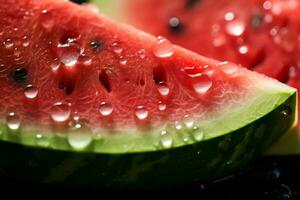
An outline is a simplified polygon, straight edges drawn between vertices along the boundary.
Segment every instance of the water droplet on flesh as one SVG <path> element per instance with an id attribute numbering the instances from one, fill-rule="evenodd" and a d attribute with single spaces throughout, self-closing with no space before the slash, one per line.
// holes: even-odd
<path id="1" fill-rule="evenodd" d="M 113 110 L 113 108 L 109 103 L 103 102 L 100 104 L 100 107 L 99 112 L 100 112 L 102 116 L 110 116 L 108 115 L 112 114 Z"/>
<path id="2" fill-rule="evenodd" d="M 146 55 L 146 53 L 144 49 L 142 49 L 138 51 L 138 53 L 141 59 L 144 59 Z"/>
<path id="3" fill-rule="evenodd" d="M 82 51 L 78 45 L 71 43 L 67 43 L 69 44 L 62 44 L 58 45 L 60 57 L 60 62 L 64 64 L 65 66 L 70 67 L 74 66 L 77 62 L 82 52 Z"/>
<path id="4" fill-rule="evenodd" d="M 119 62 L 121 65 L 126 65 L 127 64 L 127 60 L 122 56 L 121 55 Z"/>
<path id="5" fill-rule="evenodd" d="M 8 39 L 4 41 L 3 44 L 5 47 L 5 48 L 9 49 L 13 47 L 14 45 L 14 41 L 13 43 L 12 39 Z"/>
<path id="6" fill-rule="evenodd" d="M 158 89 L 159 93 L 163 96 L 167 96 L 169 94 L 170 90 L 166 83 L 163 82 L 159 82 L 158 85 Z"/>
<path id="7" fill-rule="evenodd" d="M 28 85 L 25 89 L 24 93 L 25 97 L 29 99 L 33 99 L 37 97 L 38 93 L 38 89 L 35 87 L 31 85 Z"/>
<path id="8" fill-rule="evenodd" d="M 227 21 L 232 21 L 235 17 L 234 13 L 230 12 L 229 12 L 224 15 L 224 19 Z"/>
<path id="9" fill-rule="evenodd" d="M 245 54 L 249 53 L 248 52 L 248 47 L 245 45 L 241 46 L 239 48 L 239 53 L 244 55 Z"/>
<path id="10" fill-rule="evenodd" d="M 54 104 L 53 105 L 51 111 L 50 110 L 51 117 L 54 121 L 58 122 L 62 122 L 66 121 L 70 118 L 71 112 L 71 105 L 66 103 L 59 102 Z"/>
<path id="11" fill-rule="evenodd" d="M 19 116 L 13 112 L 11 112 L 7 115 L 6 119 L 8 128 L 12 130 L 16 130 L 19 129 L 19 128 L 21 124 L 21 120 Z"/>
<path id="12" fill-rule="evenodd" d="M 115 42 L 112 44 L 114 53 L 118 54 L 119 56 L 123 51 L 122 46 L 121 48 L 118 44 L 118 43 Z"/>
<path id="13" fill-rule="evenodd" d="M 173 47 L 172 43 L 168 40 L 162 37 L 158 37 L 157 43 L 154 45 L 153 50 L 154 55 L 159 58 L 164 58 L 171 57 L 173 55 L 174 51 L 173 52 Z"/>
<path id="14" fill-rule="evenodd" d="M 210 88 L 211 90 L 211 88 L 213 84 L 212 80 L 208 77 L 209 76 L 205 74 L 201 74 L 201 75 L 194 78 L 193 85 L 195 92 L 202 95 L 203 94 L 207 93 Z"/>
<path id="15" fill-rule="evenodd" d="M 238 67 L 234 64 L 232 64 L 226 61 L 224 62 L 222 62 L 217 65 L 220 66 L 222 71 L 227 74 L 231 75 L 235 73 L 236 71 L 237 73 Z"/>
<path id="16" fill-rule="evenodd" d="M 145 120 L 148 116 L 149 113 L 148 112 L 143 106 L 138 106 L 136 112 L 135 113 L 136 117 L 140 120 Z"/>
<path id="17" fill-rule="evenodd" d="M 58 58 L 55 58 L 51 64 L 50 65 L 53 71 L 57 71 L 58 70 L 60 66 L 60 62 Z"/>
<path id="18" fill-rule="evenodd" d="M 164 111 L 166 108 L 167 107 L 166 104 L 162 103 L 164 102 L 159 102 L 158 107 L 158 108 L 160 111 Z"/>
<path id="19" fill-rule="evenodd" d="M 53 21 L 52 15 L 48 10 L 44 10 L 40 13 L 42 14 L 41 16 L 42 20 L 41 20 L 42 22 L 41 23 L 43 27 L 44 28 L 49 31 L 51 29 L 52 29 L 55 24 L 54 19 Z"/>

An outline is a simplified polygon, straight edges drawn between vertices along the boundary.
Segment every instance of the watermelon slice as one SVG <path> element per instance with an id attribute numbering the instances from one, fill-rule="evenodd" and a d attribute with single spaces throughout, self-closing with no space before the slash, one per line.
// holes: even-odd
<path id="1" fill-rule="evenodd" d="M 151 0 L 115 0 L 111 1 L 99 0 L 91 0 L 99 5 L 101 11 L 119 20 L 132 24 L 141 29 L 155 35 L 161 35 L 167 38 L 173 42 L 203 55 L 217 59 L 230 61 L 277 79 L 296 88 L 300 89 L 300 81 L 299 72 L 300 68 L 299 45 L 300 2 L 296 0 L 251 0 L 245 1 L 241 0 L 237 1 L 227 0 L 163 0 L 159 1 Z M 287 135 L 271 152 L 275 154 L 300 154 L 300 130 L 296 131 Z"/>
<path id="2" fill-rule="evenodd" d="M 0 83 L 1 87 L 0 112 L 0 169 L 8 174 L 23 179 L 41 182 L 112 187 L 153 187 L 177 185 L 197 180 L 208 180 L 227 174 L 241 167 L 260 154 L 296 122 L 296 90 L 276 81 L 227 62 L 219 62 L 196 54 L 172 44 L 162 36 L 157 38 L 128 26 L 113 21 L 86 8 L 61 0 L 0 0 L 0 38 L 2 42 L 0 49 Z"/>

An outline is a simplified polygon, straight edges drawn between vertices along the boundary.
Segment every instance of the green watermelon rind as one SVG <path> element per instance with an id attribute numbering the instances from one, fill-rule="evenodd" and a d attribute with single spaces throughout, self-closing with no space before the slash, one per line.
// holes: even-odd
<path id="1" fill-rule="evenodd" d="M 214 179 L 230 173 L 239 168 L 246 165 L 251 160 L 259 155 L 285 132 L 293 126 L 296 116 L 294 111 L 288 117 L 281 114 L 286 107 L 295 108 L 297 97 L 296 92 L 273 110 L 264 116 L 245 126 L 228 134 L 217 137 L 190 145 L 150 152 L 124 153 L 99 153 L 83 152 L 65 151 L 21 145 L 4 141 L 0 141 L 0 150 L 1 154 L 0 161 L 1 171 L 19 179 L 29 180 L 35 182 L 92 187 L 112 188 L 140 188 L 169 187 L 200 180 L 202 181 Z M 62 143 L 67 142 L 62 139 Z"/>
<path id="2" fill-rule="evenodd" d="M 228 134 L 245 126 L 252 123 L 275 109 L 285 101 L 292 95 L 296 93 L 296 90 L 281 84 L 277 84 L 276 88 L 272 88 L 272 84 L 268 85 L 266 81 L 262 83 L 266 85 L 261 88 L 256 88 L 256 93 L 243 102 L 240 102 L 242 106 L 233 106 L 233 108 L 224 108 L 222 112 L 216 118 L 197 122 L 190 128 L 185 127 L 180 130 L 176 130 L 174 126 L 167 125 L 159 129 L 154 129 L 148 132 L 128 131 L 124 130 L 121 134 L 112 134 L 101 132 L 93 134 L 87 133 L 79 134 L 79 139 L 87 143 L 78 147 L 70 142 L 75 137 L 73 133 L 66 134 L 52 133 L 50 132 L 42 135 L 41 138 L 37 138 L 39 131 L 28 130 L 24 128 L 17 131 L 10 130 L 4 123 L 0 127 L 0 140 L 31 146 L 39 146 L 50 149 L 59 150 L 88 152 L 101 153 L 121 153 L 148 152 L 160 150 L 164 149 L 163 141 L 168 140 L 172 140 L 172 144 L 170 147 L 175 148 L 196 143 L 200 141 L 205 141 Z M 161 131 L 166 131 L 166 135 L 161 135 Z M 199 138 L 202 134 L 204 136 Z M 292 109 L 296 106 L 294 105 Z"/>

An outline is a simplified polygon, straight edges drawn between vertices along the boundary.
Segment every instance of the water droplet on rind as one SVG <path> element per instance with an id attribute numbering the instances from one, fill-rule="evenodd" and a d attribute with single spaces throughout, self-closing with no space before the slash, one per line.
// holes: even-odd
<path id="1" fill-rule="evenodd" d="M 204 134 L 202 130 L 198 129 L 196 129 L 192 134 L 194 139 L 196 140 L 194 141 L 202 141 L 204 138 Z"/>
<path id="2" fill-rule="evenodd" d="M 161 144 L 162 148 L 167 149 L 172 147 L 173 143 L 173 138 L 169 135 L 163 135 L 161 139 Z"/>
<path id="3" fill-rule="evenodd" d="M 68 142 L 72 148 L 76 149 L 77 150 L 81 150 L 86 148 L 91 144 L 92 140 L 92 135 L 91 135 L 87 133 L 81 133 L 76 131 L 68 134 L 67 138 Z"/>
<path id="4" fill-rule="evenodd" d="M 48 138 L 42 134 L 36 134 L 36 144 L 39 146 L 44 147 L 48 147 L 50 145 L 50 141 L 49 138 Z"/>
<path id="5" fill-rule="evenodd" d="M 286 106 L 282 109 L 281 114 L 282 116 L 286 118 L 290 116 L 292 114 L 292 110 L 290 106 Z"/>

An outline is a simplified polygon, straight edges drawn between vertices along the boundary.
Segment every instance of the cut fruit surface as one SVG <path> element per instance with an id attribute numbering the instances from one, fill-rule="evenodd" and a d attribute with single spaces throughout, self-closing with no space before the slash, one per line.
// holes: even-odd
<path id="1" fill-rule="evenodd" d="M 276 81 L 226 62 L 220 62 L 206 58 L 174 45 L 162 36 L 157 38 L 128 26 L 113 21 L 86 8 L 62 0 L 0 0 L 0 38 L 2 42 L 0 49 L 0 90 L 1 145 L 0 150 L 5 155 L 0 157 L 0 168 L 10 174 L 23 178 L 44 182 L 73 183 L 81 185 L 101 185 L 109 187 L 136 186 L 159 186 L 173 184 L 180 184 L 198 179 L 205 180 L 218 177 L 242 166 L 261 153 L 283 133 L 293 126 L 296 120 L 296 90 Z M 16 168 L 29 160 L 35 163 L 20 171 Z M 152 176 L 155 172 L 159 176 L 159 180 Z"/>
<path id="2" fill-rule="evenodd" d="M 300 89 L 299 72 L 300 67 L 299 63 L 299 40 L 300 4 L 298 0 L 253 0 L 245 1 L 241 0 L 237 1 L 225 0 L 198 0 L 194 1 L 184 0 L 164 0 L 160 1 L 152 0 L 116 0 L 112 1 L 98 0 L 87 1 L 88 2 L 95 2 L 99 7 L 101 11 L 119 20 L 133 25 L 143 30 L 156 35 L 161 35 L 167 38 L 172 42 L 206 56 L 220 60 L 225 60 L 240 64 L 247 68 L 277 79 L 294 87 Z M 299 154 L 300 152 L 297 148 L 292 148 L 289 144 L 300 140 L 300 130 L 298 134 L 294 133 L 290 135 L 289 139 L 285 139 L 286 142 L 280 142 L 283 146 L 280 147 L 277 145 L 276 149 L 281 149 L 285 152 L 295 153 Z M 282 154 L 282 152 L 271 151 L 276 154 Z"/>

